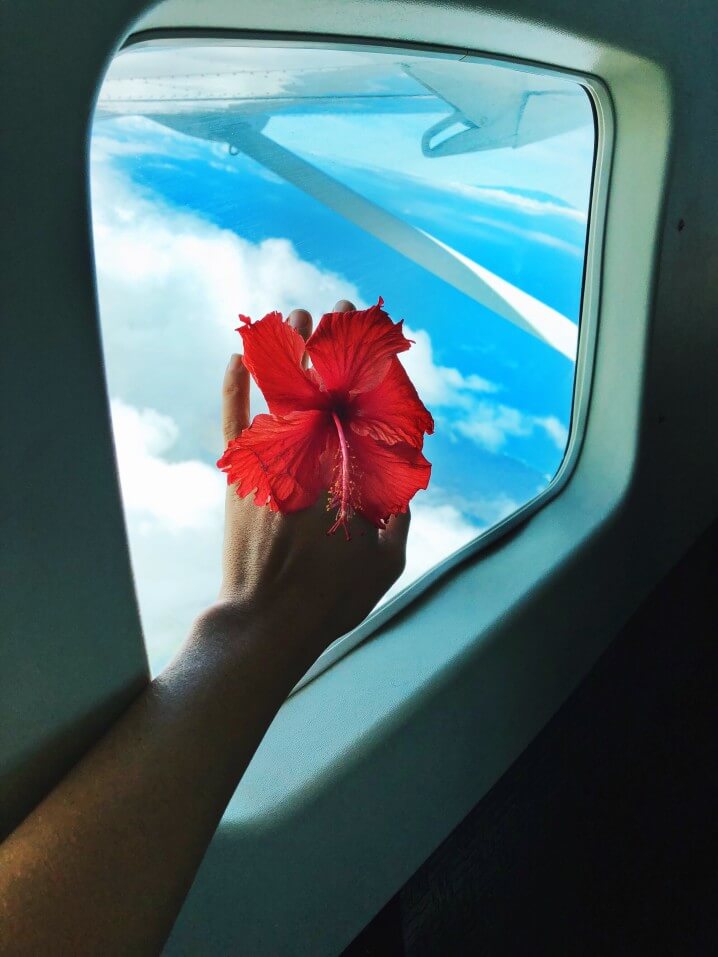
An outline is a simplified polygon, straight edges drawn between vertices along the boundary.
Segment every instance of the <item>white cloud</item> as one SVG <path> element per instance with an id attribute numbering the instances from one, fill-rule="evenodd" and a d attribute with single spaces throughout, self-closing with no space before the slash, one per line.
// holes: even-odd
<path id="1" fill-rule="evenodd" d="M 500 391 L 500 386 L 477 374 L 463 374 L 458 369 L 437 364 L 434 358 L 431 336 L 424 330 L 415 330 L 405 326 L 405 334 L 415 342 L 400 358 L 426 405 L 432 410 L 447 413 L 440 426 L 471 440 L 491 452 L 499 452 L 510 438 L 529 438 L 538 429 L 542 430 L 561 452 L 565 448 L 568 437 L 568 428 L 556 416 L 535 416 L 488 397 Z"/>
<path id="2" fill-rule="evenodd" d="M 117 456 L 133 565 L 144 629 L 154 670 L 159 671 L 175 653 L 193 617 L 215 598 L 220 579 L 220 554 L 223 524 L 224 478 L 216 469 L 198 460 L 171 462 L 167 458 L 178 436 L 177 424 L 169 417 L 150 409 L 138 409 L 115 398 L 111 404 Z M 455 505 L 425 497 L 413 506 L 405 572 L 384 598 L 384 602 L 479 534 L 486 526 L 469 521 Z M 516 504 L 504 502 L 488 506 L 496 520 Z"/>
<path id="3" fill-rule="evenodd" d="M 568 428 L 556 416 L 535 416 L 506 405 L 481 401 L 472 406 L 471 415 L 458 421 L 453 424 L 454 430 L 492 452 L 497 452 L 505 445 L 508 438 L 515 437 L 525 438 L 533 435 L 537 428 L 543 431 L 559 450 L 564 451 L 568 438 Z"/>
<path id="4" fill-rule="evenodd" d="M 525 437 L 531 434 L 531 420 L 517 409 L 503 405 L 497 405 L 481 402 L 473 408 L 471 417 L 455 423 L 456 431 L 492 452 L 498 451 L 505 443 L 508 437 Z"/>
<path id="5" fill-rule="evenodd" d="M 340 294 L 357 296 L 356 288 L 335 274 L 324 271 L 301 259 L 289 240 L 278 238 L 255 244 L 196 215 L 163 205 L 157 198 L 130 185 L 124 177 L 97 166 L 93 180 L 93 224 L 95 232 L 97 265 L 105 311 L 115 305 L 108 299 L 113 283 L 121 284 L 125 292 L 134 285 L 143 284 L 135 298 L 145 303 L 149 291 L 153 307 L 162 306 L 160 316 L 171 317 L 173 329 L 187 317 L 187 293 L 191 292 L 189 305 L 198 304 L 198 314 L 192 317 L 195 325 L 200 320 L 206 337 L 208 324 L 232 330 L 238 310 L 258 317 L 276 307 L 286 311 L 301 303 L 321 314 Z M 146 304 L 141 319 L 157 321 L 157 308 L 152 314 Z"/>
<path id="6" fill-rule="evenodd" d="M 118 157 L 154 156 L 166 160 L 205 158 L 211 154 L 220 157 L 227 157 L 227 147 L 218 143 L 204 142 L 142 116 L 103 114 L 102 107 L 98 106 L 91 142 L 91 161 L 94 167 Z"/>
<path id="7" fill-rule="evenodd" d="M 172 416 L 179 427 L 176 454 L 216 458 L 219 451 L 219 384 L 230 353 L 241 350 L 241 340 L 235 331 L 239 311 L 257 318 L 275 308 L 287 313 L 300 305 L 321 316 L 338 298 L 359 298 L 355 285 L 304 260 L 287 239 L 276 238 L 255 244 L 190 212 L 171 207 L 152 194 L 132 184 L 107 163 L 99 161 L 93 165 L 92 190 L 96 264 L 107 372 L 111 394 Z M 253 390 L 254 413 L 266 407 L 257 390 Z"/>
<path id="8" fill-rule="evenodd" d="M 495 187 L 481 186 L 476 186 L 459 182 L 453 182 L 446 185 L 447 189 L 456 194 L 478 201 L 505 208 L 514 209 L 524 213 L 539 216 L 551 215 L 569 219 L 584 225 L 587 221 L 587 213 L 571 206 L 562 204 L 548 198 L 536 197 Z"/>
<path id="9" fill-rule="evenodd" d="M 151 409 L 138 409 L 115 397 L 111 403 L 113 427 L 135 584 L 150 659 L 155 673 L 165 666 L 179 647 L 193 618 L 216 597 L 220 580 L 221 551 L 225 479 L 213 466 L 195 459 L 176 462 L 168 460 L 178 436 L 178 426 L 172 418 Z"/>
<path id="10" fill-rule="evenodd" d="M 204 527 L 217 521 L 220 516 L 224 499 L 224 479 L 218 470 L 198 460 L 171 462 L 164 457 L 176 442 L 179 430 L 174 420 L 151 409 L 138 410 L 119 399 L 113 399 L 111 405 L 113 428 L 124 505 L 132 520 L 138 519 L 140 528 L 147 521 L 155 521 L 171 531 Z"/>
<path id="11" fill-rule="evenodd" d="M 154 673 L 162 669 L 174 655 L 195 615 L 215 598 L 220 580 L 220 559 L 223 524 L 224 479 L 218 471 L 200 461 L 169 462 L 166 457 L 178 437 L 175 421 L 150 409 L 139 410 L 118 399 L 112 399 L 112 417 L 134 574 L 146 639 Z M 429 494 L 413 504 L 405 572 L 383 599 L 387 600 L 482 532 L 487 525 L 471 522 L 457 507 Z M 498 501 L 471 504 L 491 516 L 490 524 L 517 507 L 515 502 Z"/>
<path id="12" fill-rule="evenodd" d="M 536 426 L 543 429 L 559 450 L 563 451 L 567 444 L 569 432 L 567 426 L 555 416 L 547 416 L 545 417 L 534 417 L 534 422 Z"/>
<path id="13" fill-rule="evenodd" d="M 93 214 L 99 294 L 110 392 L 174 417 L 179 424 L 178 453 L 212 455 L 218 452 L 218 433 L 208 429 L 208 423 L 218 420 L 218 385 L 229 354 L 242 346 L 235 329 L 238 311 L 257 317 L 276 307 L 285 313 L 302 304 L 318 317 L 340 298 L 349 298 L 361 305 L 360 292 L 351 282 L 302 260 L 289 240 L 277 238 L 254 244 L 192 213 L 170 206 L 131 183 L 102 160 L 93 165 Z M 405 329 L 415 343 L 401 358 L 428 407 L 471 411 L 478 396 L 498 392 L 498 386 L 477 373 L 466 374 L 435 362 L 431 337 L 424 329 Z M 179 369 L 185 390 L 190 389 L 193 402 L 177 402 Z M 253 411 L 265 408 L 260 394 L 253 390 Z"/>
<path id="14" fill-rule="evenodd" d="M 498 386 L 477 374 L 465 375 L 455 368 L 437 365 L 434 359 L 431 338 L 425 330 L 415 330 L 405 326 L 404 330 L 407 337 L 414 340 L 414 345 L 406 352 L 401 354 L 400 358 L 423 400 L 430 408 L 440 406 L 470 407 L 473 396 L 477 393 L 492 393 L 498 391 Z"/>
<path id="15" fill-rule="evenodd" d="M 482 215 L 474 215 L 470 214 L 466 217 L 472 222 L 516 237 L 525 242 L 535 243 L 559 249 L 576 258 L 583 259 L 584 253 L 583 247 L 546 232 L 538 230 L 531 230 L 517 224 L 505 222 L 499 219 Z"/>
<path id="16" fill-rule="evenodd" d="M 335 162 L 409 175 L 428 180 L 435 186 L 457 183 L 473 184 L 480 189 L 500 189 L 510 195 L 513 190 L 541 192 L 554 196 L 578 210 L 587 210 L 593 161 L 594 132 L 588 105 L 585 125 L 573 131 L 516 149 L 488 150 L 443 157 L 439 160 L 424 156 L 420 148 L 421 137 L 431 125 L 445 118 L 447 111 L 437 104 L 437 113 L 403 115 L 400 125 L 391 114 L 376 114 L 369 125 L 362 114 L 302 117 L 300 122 L 289 114 L 272 118 L 266 129 L 267 134 L 278 142 L 322 163 Z M 356 142 L 361 142 L 361 155 L 357 155 Z M 391 142 L 391 151 L 386 150 L 386 142 Z M 496 183 L 497 187 L 484 185 Z"/>
<path id="17" fill-rule="evenodd" d="M 113 146 L 106 142 L 94 157 L 92 191 L 96 260 L 104 345 L 118 458 L 134 570 L 145 631 L 154 669 L 161 668 L 180 644 L 193 616 L 215 597 L 219 581 L 224 479 L 213 464 L 221 450 L 219 431 L 219 385 L 229 354 L 241 346 L 234 328 L 239 310 L 257 317 L 276 307 L 285 313 L 302 304 L 319 316 L 340 297 L 362 302 L 358 289 L 344 278 L 304 261 L 289 240 L 277 238 L 254 244 L 192 212 L 174 208 L 112 169 Z M 507 435 L 522 435 L 539 426 L 557 442 L 560 432 L 559 421 L 547 416 L 528 425 L 518 412 L 487 399 L 498 387 L 477 374 L 436 363 L 429 334 L 420 328 L 407 332 L 417 343 L 403 358 L 426 404 L 460 417 L 464 433 L 488 447 L 499 448 Z M 400 588 L 480 533 L 484 526 L 466 518 L 467 511 L 490 524 L 516 504 L 508 502 L 451 503 L 429 494 L 414 504 L 407 564 Z M 254 394 L 255 412 L 261 408 L 260 396 Z"/>
<path id="18" fill-rule="evenodd" d="M 461 507 L 478 517 L 487 527 L 494 525 L 516 511 L 523 503 L 514 499 L 506 493 L 500 493 L 493 496 L 477 498 L 456 503 Z"/>
<path id="19" fill-rule="evenodd" d="M 152 145 L 131 141 L 124 141 L 98 133 L 94 133 L 92 141 L 92 159 L 94 163 L 103 162 L 115 157 L 127 156 L 134 157 L 153 154 L 158 151 Z"/>
<path id="20" fill-rule="evenodd" d="M 470 541 L 477 537 L 485 527 L 469 521 L 456 506 L 447 503 L 441 504 L 432 504 L 431 497 L 424 496 L 411 505 L 411 520 L 407 550 L 407 559 L 405 571 L 383 599 L 382 603 L 388 600 L 423 574 Z"/>
<path id="21" fill-rule="evenodd" d="M 302 303 L 319 315 L 344 296 L 360 302 L 359 292 L 352 284 L 301 259 L 287 239 L 271 239 L 256 245 L 189 212 L 173 208 L 111 169 L 112 144 L 105 144 L 93 170 L 93 215 L 99 295 L 117 454 L 134 571 L 145 632 L 154 669 L 159 670 L 177 649 L 195 613 L 214 599 L 219 581 L 224 479 L 211 462 L 219 454 L 218 387 L 228 355 L 240 345 L 233 328 L 238 310 L 258 316 L 275 307 L 285 312 Z M 401 582 L 406 583 L 478 534 L 479 529 L 450 504 L 424 502 L 415 506 L 406 572 Z M 477 375 L 464 376 L 456 369 L 435 364 L 429 335 L 421 329 L 409 333 L 416 341 L 408 362 L 420 390 L 430 404 L 464 406 L 470 396 L 495 388 Z"/>
<path id="22" fill-rule="evenodd" d="M 92 192 L 97 276 L 103 339 L 119 467 L 135 580 L 149 654 L 155 672 L 163 667 L 181 643 L 194 616 L 216 597 L 220 576 L 224 477 L 213 465 L 221 450 L 219 426 L 219 387 L 229 354 L 241 348 L 236 317 L 239 311 L 258 317 L 275 307 L 285 312 L 301 304 L 320 314 L 339 298 L 359 296 L 354 285 L 301 259 L 291 243 L 279 238 L 255 245 L 193 213 L 173 207 L 129 181 L 112 167 L 113 144 L 104 143 L 99 154 L 94 153 Z M 264 404 L 256 390 L 253 394 L 253 412 L 261 411 Z"/>
<path id="23" fill-rule="evenodd" d="M 476 538 L 484 531 L 515 512 L 523 504 L 505 494 L 453 503 L 442 501 L 443 493 L 441 489 L 435 489 L 420 494 L 411 505 L 411 521 L 408 542 L 406 567 L 404 573 L 389 591 L 380 604 L 384 603 L 432 568 Z M 479 521 L 468 519 L 466 512 L 478 517 Z"/>

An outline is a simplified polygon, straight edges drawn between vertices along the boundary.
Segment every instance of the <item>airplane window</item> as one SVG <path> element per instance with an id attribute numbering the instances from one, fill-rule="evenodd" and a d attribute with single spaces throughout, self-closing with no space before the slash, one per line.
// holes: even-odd
<path id="1" fill-rule="evenodd" d="M 414 499 L 407 569 L 395 592 L 545 490 L 563 460 L 570 430 L 595 136 L 592 103 L 579 82 L 505 63 L 387 50 L 205 40 L 157 40 L 129 47 L 115 58 L 102 87 L 93 124 L 91 153 L 92 209 L 100 314 L 115 438 L 132 561 L 152 670 L 161 669 L 182 639 L 191 618 L 216 595 L 225 478 L 213 466 L 223 447 L 218 429 L 218 389 L 229 354 L 240 349 L 236 317 L 307 306 L 317 318 L 341 297 L 366 307 L 381 295 L 392 318 L 404 320 L 416 345 L 402 358 L 437 423 L 424 449 L 434 468 L 430 488 Z M 261 395 L 253 393 L 254 412 L 263 410 Z"/>

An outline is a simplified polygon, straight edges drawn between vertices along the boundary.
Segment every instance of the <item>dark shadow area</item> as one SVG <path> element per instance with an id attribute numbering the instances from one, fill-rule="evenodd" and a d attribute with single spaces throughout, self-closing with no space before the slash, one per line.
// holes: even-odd
<path id="1" fill-rule="evenodd" d="M 106 698 L 99 706 L 40 743 L 31 754 L 27 754 L 15 765 L 2 768 L 0 779 L 0 842 L 4 839 L 57 784 L 93 745 L 98 741 L 126 710 L 143 689 L 148 681 L 148 677 L 140 675 L 135 680 Z"/>
<path id="2" fill-rule="evenodd" d="M 345 952 L 348 957 L 450 957 L 454 955 L 568 955 L 626 957 L 644 954 L 692 956 L 713 954 L 718 936 L 718 824 L 716 635 L 718 631 L 718 525 L 714 525 L 662 582 L 624 628 L 583 683 L 493 789 Z"/>

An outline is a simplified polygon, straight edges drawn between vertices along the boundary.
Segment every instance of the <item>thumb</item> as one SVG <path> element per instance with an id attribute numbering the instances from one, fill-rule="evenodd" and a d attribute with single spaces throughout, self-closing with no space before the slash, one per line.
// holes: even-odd
<path id="1" fill-rule="evenodd" d="M 222 427 L 225 444 L 238 437 L 249 424 L 250 411 L 249 406 L 249 374 L 243 363 L 241 354 L 232 354 L 224 378 L 222 389 Z"/>
<path id="2" fill-rule="evenodd" d="M 397 579 L 403 571 L 406 563 L 406 548 L 411 516 L 407 508 L 407 512 L 391 516 L 384 529 L 379 532 L 379 540 L 386 553 L 392 567 L 396 573 Z"/>

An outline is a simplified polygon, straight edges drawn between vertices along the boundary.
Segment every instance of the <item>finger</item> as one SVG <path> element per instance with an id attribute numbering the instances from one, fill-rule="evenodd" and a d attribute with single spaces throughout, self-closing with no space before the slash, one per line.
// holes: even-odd
<path id="1" fill-rule="evenodd" d="M 287 320 L 290 326 L 296 330 L 302 337 L 306 341 L 312 333 L 313 321 L 311 314 L 305 309 L 298 308 L 292 311 L 289 315 Z M 309 356 L 306 352 L 302 358 L 302 367 L 307 368 L 309 360 Z"/>
<path id="2" fill-rule="evenodd" d="M 334 307 L 333 312 L 340 312 L 355 311 L 356 307 L 351 301 L 344 299 L 337 301 Z"/>
<path id="3" fill-rule="evenodd" d="M 380 531 L 380 541 L 390 554 L 392 562 L 399 570 L 400 574 L 405 564 L 407 540 L 411 517 L 408 508 L 406 513 L 391 516 L 384 529 Z"/>
<path id="4" fill-rule="evenodd" d="M 222 427 L 225 444 L 236 438 L 249 424 L 250 411 L 249 406 L 249 374 L 243 363 L 241 354 L 232 354 L 224 378 L 222 390 Z"/>

